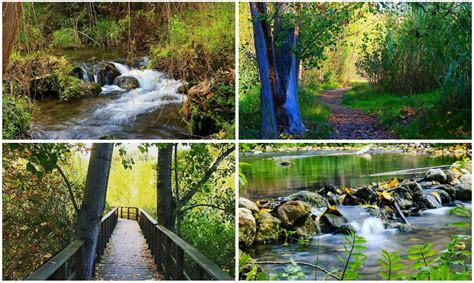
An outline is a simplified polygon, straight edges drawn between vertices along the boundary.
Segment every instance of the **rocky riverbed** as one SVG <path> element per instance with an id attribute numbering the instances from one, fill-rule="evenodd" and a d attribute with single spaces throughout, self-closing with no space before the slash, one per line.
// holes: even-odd
<path id="1" fill-rule="evenodd" d="M 246 251 L 262 244 L 282 243 L 299 239 L 309 239 L 319 235 L 331 235 L 346 234 L 351 232 L 362 233 L 366 230 L 378 230 L 409 234 L 418 228 L 418 221 L 412 221 L 422 215 L 449 207 L 461 206 L 472 200 L 471 173 L 468 169 L 459 168 L 454 164 L 448 170 L 430 169 L 423 176 L 406 179 L 396 178 L 355 188 L 340 188 L 328 185 L 317 190 L 300 191 L 284 197 L 261 199 L 254 202 L 248 199 L 240 198 L 239 203 L 239 246 L 241 250 Z M 357 214 L 363 214 L 365 219 L 364 224 L 354 221 L 353 208 L 357 208 Z"/>

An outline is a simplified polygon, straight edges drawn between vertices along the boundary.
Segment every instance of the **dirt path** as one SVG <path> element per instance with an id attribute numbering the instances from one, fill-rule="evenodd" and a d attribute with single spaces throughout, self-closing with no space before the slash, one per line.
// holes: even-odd
<path id="1" fill-rule="evenodd" d="M 342 95 L 350 88 L 344 88 L 342 89 L 338 89 L 325 91 L 322 97 L 322 101 L 327 104 L 332 114 L 329 119 L 329 121 L 331 128 L 331 132 L 328 139 L 393 139 L 397 137 L 394 134 L 386 131 L 381 128 L 376 117 L 365 114 L 359 109 L 347 108 L 341 105 Z"/>
<path id="2" fill-rule="evenodd" d="M 161 280 L 161 276 L 158 272 L 152 256 L 147 248 L 145 239 L 141 233 L 138 222 L 119 218 L 118 222 L 99 264 L 97 264 L 95 280 Z"/>

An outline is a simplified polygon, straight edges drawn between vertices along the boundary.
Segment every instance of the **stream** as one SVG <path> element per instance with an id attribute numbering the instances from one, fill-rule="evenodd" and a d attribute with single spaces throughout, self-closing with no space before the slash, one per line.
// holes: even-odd
<path id="1" fill-rule="evenodd" d="M 104 53 L 97 50 L 79 50 L 74 53 L 63 54 L 69 59 L 76 62 L 80 65 L 82 79 L 91 82 L 101 82 L 102 92 L 97 96 L 84 97 L 64 104 L 56 99 L 45 99 L 38 101 L 39 110 L 34 113 L 31 129 L 33 138 L 38 139 L 169 139 L 187 138 L 187 128 L 181 117 L 179 111 L 186 98 L 184 94 L 177 93 L 183 82 L 167 77 L 164 73 L 146 68 L 149 59 L 145 57 L 138 59 L 134 67 L 125 64 L 125 59 L 117 52 Z M 113 64 L 120 74 L 115 80 L 108 80 L 104 85 L 104 79 L 100 79 L 100 72 L 99 68 L 104 62 Z M 134 77 L 139 83 L 138 88 L 129 90 L 121 88 L 117 84 L 118 79 L 124 77 Z"/>
<path id="2" fill-rule="evenodd" d="M 240 161 L 250 164 L 241 168 L 247 179 L 248 183 L 240 189 L 240 196 L 253 200 L 286 196 L 301 190 L 306 186 L 318 184 L 332 184 L 338 186 L 359 186 L 396 177 L 409 178 L 416 174 L 381 176 L 368 176 L 372 174 L 424 167 L 450 165 L 461 157 L 449 156 L 431 157 L 427 155 L 411 155 L 392 152 L 382 152 L 374 154 L 358 156 L 352 152 L 310 151 L 312 152 L 255 154 L 240 155 Z M 369 215 L 363 206 L 339 206 L 338 208 L 357 232 L 367 240 L 367 250 L 362 252 L 368 257 L 360 272 L 362 279 L 380 279 L 380 265 L 377 261 L 381 250 L 396 251 L 404 255 L 410 245 L 434 243 L 433 249 L 444 250 L 452 235 L 459 234 L 471 234 L 471 228 L 449 227 L 448 224 L 459 221 L 466 221 L 466 218 L 448 214 L 450 207 L 425 210 L 419 217 L 408 217 L 408 221 L 413 225 L 414 229 L 410 232 L 400 232 L 396 229 L 386 229 L 382 221 Z M 319 265 L 331 271 L 344 268 L 337 256 L 346 257 L 343 248 L 344 234 L 323 234 L 311 238 L 307 244 L 292 243 L 285 247 L 281 242 L 266 244 L 255 244 L 245 251 L 252 257 L 259 261 L 301 261 Z M 313 268 L 301 266 L 306 276 L 305 280 L 325 280 L 325 274 L 319 271 L 316 275 Z M 265 272 L 274 274 L 285 271 L 286 265 L 266 264 L 262 266 Z M 282 160 L 294 163 L 287 167 L 281 165 Z M 472 208 L 472 202 L 464 202 L 465 206 Z M 412 262 L 402 260 L 406 265 Z M 468 243 L 468 249 L 472 246 Z"/>

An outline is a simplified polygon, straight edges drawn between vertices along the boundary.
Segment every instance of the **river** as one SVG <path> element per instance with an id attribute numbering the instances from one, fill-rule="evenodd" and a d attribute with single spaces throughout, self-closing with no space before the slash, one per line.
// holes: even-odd
<path id="1" fill-rule="evenodd" d="M 69 60 L 77 62 L 81 67 L 83 79 L 92 82 L 98 82 L 98 61 L 112 63 L 120 73 L 120 77 L 130 76 L 138 80 L 139 84 L 138 88 L 130 90 L 123 89 L 111 82 L 102 86 L 102 91 L 98 96 L 81 98 L 70 102 L 60 102 L 56 99 L 43 99 L 38 102 L 39 109 L 33 114 L 31 130 L 33 138 L 38 139 L 173 139 L 188 138 L 188 131 L 179 111 L 187 96 L 177 92 L 183 83 L 155 70 L 147 69 L 148 58 L 141 56 L 133 66 L 126 64 L 126 56 L 115 50 L 105 51 L 95 49 L 87 50 L 66 51 L 64 54 Z"/>
<path id="2" fill-rule="evenodd" d="M 448 156 L 431 157 L 423 154 L 417 155 L 394 153 L 380 153 L 362 156 L 355 155 L 351 152 L 317 151 L 290 153 L 249 154 L 240 156 L 240 161 L 250 165 L 242 166 L 242 171 L 246 176 L 248 183 L 240 189 L 240 195 L 253 200 L 286 196 L 299 190 L 306 186 L 329 183 L 339 186 L 359 186 L 393 177 L 410 177 L 414 174 L 370 177 L 371 174 L 430 166 L 449 165 L 461 157 Z M 380 265 L 377 261 L 380 257 L 380 250 L 397 251 L 401 254 L 405 254 L 409 246 L 419 244 L 434 243 L 433 249 L 444 250 L 452 235 L 459 234 L 471 234 L 470 228 L 450 227 L 450 223 L 467 220 L 458 216 L 448 214 L 450 207 L 426 210 L 418 217 L 408 217 L 408 221 L 413 225 L 414 229 L 410 232 L 400 232 L 395 229 L 386 229 L 380 220 L 369 216 L 363 206 L 340 206 L 339 209 L 360 235 L 365 237 L 367 249 L 363 253 L 367 256 L 367 260 L 360 271 L 362 279 L 380 279 Z M 319 265 L 330 271 L 344 267 L 336 255 L 346 257 L 343 250 L 344 234 L 323 234 L 311 238 L 309 243 L 303 244 L 293 242 L 286 246 L 281 243 L 255 244 L 245 252 L 259 261 L 300 261 Z M 325 274 L 321 272 L 316 274 L 312 268 L 302 266 L 306 280 L 325 279 Z M 286 265 L 266 264 L 262 266 L 265 272 L 274 274 L 284 271 Z M 286 167 L 279 164 L 283 160 L 293 162 L 291 166 Z M 472 203 L 468 201 L 465 205 L 472 208 Z M 407 260 L 402 261 L 409 265 Z M 472 246 L 468 243 L 468 249 Z"/>

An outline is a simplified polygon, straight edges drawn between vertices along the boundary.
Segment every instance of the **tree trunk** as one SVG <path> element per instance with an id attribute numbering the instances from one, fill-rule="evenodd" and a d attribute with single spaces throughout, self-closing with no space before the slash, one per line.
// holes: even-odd
<path id="1" fill-rule="evenodd" d="M 8 65 L 10 54 L 12 50 L 17 38 L 18 28 L 20 22 L 22 9 L 22 2 L 3 2 L 2 5 L 3 11 L 2 15 L 3 27 L 3 35 L 2 37 L 3 41 L 2 62 L 2 66 L 3 74 L 5 74 L 6 68 Z"/>
<path id="2" fill-rule="evenodd" d="M 165 144 L 167 146 L 159 148 L 158 154 L 157 195 L 157 220 L 158 224 L 162 225 L 171 230 L 174 231 L 175 217 L 174 219 L 175 205 L 173 198 L 172 189 L 172 151 L 173 147 L 172 144 Z"/>
<path id="3" fill-rule="evenodd" d="M 277 138 L 277 133 L 274 98 L 276 97 L 276 89 L 279 88 L 277 71 L 275 67 L 274 53 L 269 24 L 261 18 L 267 14 L 265 3 L 259 3 L 251 2 L 250 7 L 253 25 L 255 47 L 261 86 L 261 121 L 260 138 L 267 139 Z"/>
<path id="4" fill-rule="evenodd" d="M 277 95 L 279 102 L 277 106 L 277 117 L 278 125 L 286 134 L 299 135 L 305 133 L 305 128 L 302 122 L 298 102 L 298 71 L 299 63 L 295 54 L 297 38 L 299 27 L 295 24 L 292 25 L 286 24 L 284 14 L 289 13 L 287 3 L 275 3 L 276 16 L 275 16 L 273 36 L 275 41 L 279 40 L 275 52 L 276 64 L 280 82 L 280 87 Z"/>
<path id="5" fill-rule="evenodd" d="M 87 176 L 83 199 L 79 215 L 78 230 L 79 238 L 84 241 L 83 280 L 91 280 L 93 274 L 94 260 L 96 253 L 96 249 L 100 228 L 100 224 L 104 209 L 106 196 L 113 149 L 113 144 L 99 143 L 101 144 L 93 144 L 89 163 Z"/>

